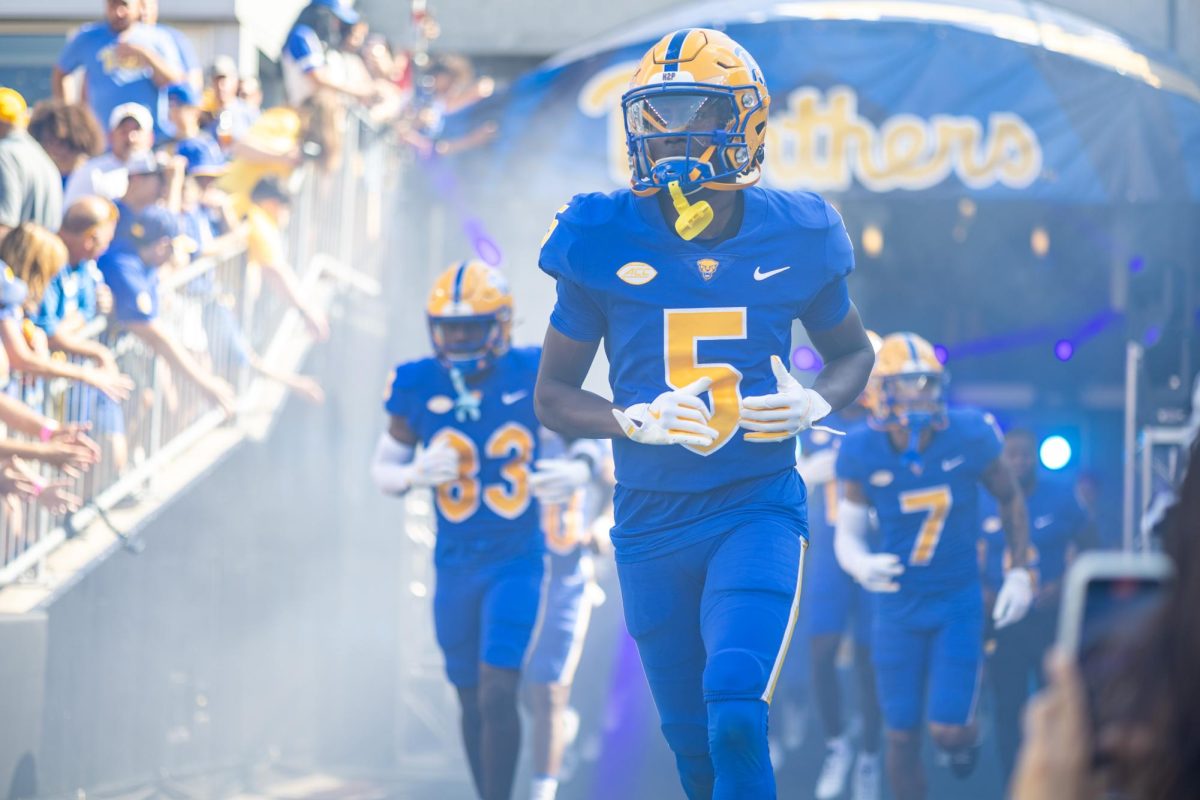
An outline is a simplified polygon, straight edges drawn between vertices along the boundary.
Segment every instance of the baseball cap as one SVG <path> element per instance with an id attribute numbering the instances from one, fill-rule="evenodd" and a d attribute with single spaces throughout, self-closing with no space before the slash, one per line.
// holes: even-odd
<path id="1" fill-rule="evenodd" d="M 129 176 L 147 175 L 156 174 L 162 171 L 162 165 L 153 152 L 139 152 L 132 155 L 127 162 L 126 166 Z"/>
<path id="2" fill-rule="evenodd" d="M 131 102 L 118 105 L 114 108 L 109 117 L 109 131 L 114 130 L 126 119 L 133 119 L 143 130 L 152 130 L 154 126 L 153 118 L 150 111 L 143 105 Z"/>
<path id="3" fill-rule="evenodd" d="M 137 246 L 142 246 L 155 243 L 165 238 L 174 239 L 180 236 L 180 228 L 177 216 L 165 207 L 157 205 L 152 205 L 138 213 L 133 215 L 128 226 L 124 231 L 126 239 Z"/>
<path id="4" fill-rule="evenodd" d="M 202 141 L 188 140 L 178 144 L 177 153 L 188 161 L 187 174 L 200 177 L 217 177 L 226 173 L 230 166 L 215 141 L 208 147 Z"/>
<path id="5" fill-rule="evenodd" d="M 312 0 L 311 5 L 316 6 L 321 6 L 329 8 L 339 20 L 346 24 L 351 25 L 355 24 L 360 20 L 360 15 L 351 6 L 346 0 Z"/>
<path id="6" fill-rule="evenodd" d="M 188 106 L 196 106 L 200 105 L 200 93 L 190 84 L 182 83 L 170 86 L 167 91 L 168 101 L 173 101 Z"/>
<path id="7" fill-rule="evenodd" d="M 28 122 L 28 108 L 24 97 L 14 89 L 7 87 L 0 87 L 0 122 L 11 124 L 22 125 Z"/>
<path id="8" fill-rule="evenodd" d="M 238 77 L 239 73 L 237 64 L 231 56 L 227 55 L 219 55 L 215 59 L 210 70 L 210 74 L 215 77 Z"/>

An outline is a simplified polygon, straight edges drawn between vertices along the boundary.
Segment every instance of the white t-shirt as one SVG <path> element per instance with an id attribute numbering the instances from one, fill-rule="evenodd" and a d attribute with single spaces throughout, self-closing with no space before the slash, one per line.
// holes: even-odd
<path id="1" fill-rule="evenodd" d="M 109 151 L 89 160 L 71 174 L 64 191 L 64 212 L 76 201 L 86 196 L 96 195 L 114 201 L 124 196 L 128 187 L 128 172 L 126 164 Z"/>

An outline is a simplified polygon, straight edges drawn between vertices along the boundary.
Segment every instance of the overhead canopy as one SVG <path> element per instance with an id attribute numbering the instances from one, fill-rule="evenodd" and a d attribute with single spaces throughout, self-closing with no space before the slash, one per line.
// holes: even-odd
<path id="1" fill-rule="evenodd" d="M 1200 203 L 1200 86 L 1173 58 L 1141 48 L 1111 31 L 1037 2 L 904 0 L 765 1 L 688 5 L 604 40 L 561 55 L 518 82 L 485 112 L 501 116 L 500 164 L 540 184 L 557 180 L 573 189 L 623 186 L 629 176 L 618 101 L 641 54 L 662 34 L 681 27 L 722 28 L 757 57 L 772 95 L 765 180 L 768 185 L 846 195 L 887 193 L 1082 204 Z"/>

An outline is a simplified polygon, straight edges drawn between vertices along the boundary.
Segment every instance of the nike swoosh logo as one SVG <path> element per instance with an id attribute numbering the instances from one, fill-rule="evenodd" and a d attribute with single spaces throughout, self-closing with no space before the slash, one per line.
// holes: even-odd
<path id="1" fill-rule="evenodd" d="M 756 281 L 761 281 L 781 273 L 790 269 L 792 267 L 788 266 L 765 272 L 763 272 L 760 266 L 755 269 L 753 274 Z"/>
<path id="2" fill-rule="evenodd" d="M 952 471 L 963 464 L 966 457 L 960 456 L 952 459 L 946 459 L 942 461 L 942 471 L 947 472 Z"/>
<path id="3" fill-rule="evenodd" d="M 1040 529 L 1047 527 L 1052 523 L 1054 519 L 1053 515 L 1048 515 L 1037 518 L 1034 522 L 1035 528 Z"/>
<path id="4" fill-rule="evenodd" d="M 505 405 L 511 405 L 519 401 L 528 395 L 527 391 L 522 390 L 514 393 L 503 393 L 501 396 L 502 403 Z"/>

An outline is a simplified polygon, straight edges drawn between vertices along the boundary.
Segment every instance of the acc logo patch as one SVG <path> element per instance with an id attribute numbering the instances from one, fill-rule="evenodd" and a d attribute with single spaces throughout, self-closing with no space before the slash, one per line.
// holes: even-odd
<path id="1" fill-rule="evenodd" d="M 697 261 L 697 266 L 703 279 L 706 281 L 711 280 L 719 266 L 719 261 L 709 258 L 702 258 Z"/>
<path id="2" fill-rule="evenodd" d="M 651 266 L 643 262 L 630 262 L 621 267 L 616 274 L 621 280 L 631 285 L 638 286 L 646 284 L 653 280 L 657 275 L 657 271 Z"/>
<path id="3" fill-rule="evenodd" d="M 891 484 L 894 480 L 894 476 L 892 472 L 885 470 L 881 470 L 872 474 L 869 479 L 870 485 L 878 487 L 885 487 Z"/>
<path id="4" fill-rule="evenodd" d="M 1000 532 L 1002 528 L 1001 518 L 995 516 L 989 516 L 984 520 L 982 528 L 985 534 L 995 534 Z"/>
<path id="5" fill-rule="evenodd" d="M 153 302 L 150 293 L 146 291 L 141 291 L 136 297 L 136 306 L 139 312 L 147 315 L 153 312 Z"/>
<path id="6" fill-rule="evenodd" d="M 427 401 L 426 406 L 429 411 L 434 414 L 445 414 L 452 410 L 454 406 L 454 401 L 449 397 L 445 395 L 434 395 Z"/>

